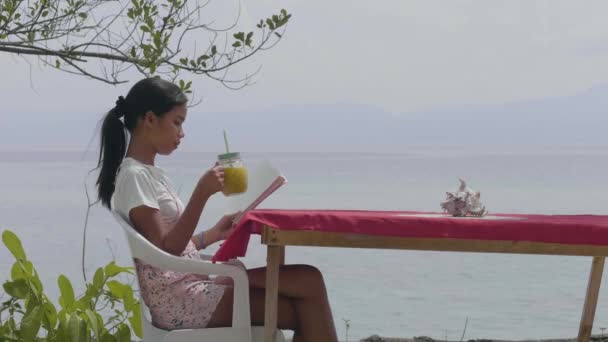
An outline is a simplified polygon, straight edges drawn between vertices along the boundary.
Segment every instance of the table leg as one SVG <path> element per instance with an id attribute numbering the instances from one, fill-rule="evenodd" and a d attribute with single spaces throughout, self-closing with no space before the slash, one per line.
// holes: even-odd
<path id="1" fill-rule="evenodd" d="M 601 282 L 605 259 L 605 257 L 593 257 L 592 265 L 590 274 L 588 284 L 584 306 L 579 329 L 578 342 L 587 342 L 590 340 L 596 308 Z"/>
<path id="2" fill-rule="evenodd" d="M 265 317 L 264 340 L 266 342 L 274 342 L 275 338 L 275 334 L 277 327 L 278 292 L 279 270 L 279 266 L 284 255 L 284 246 L 267 246 L 267 261 L 266 278 L 265 301 Z"/>

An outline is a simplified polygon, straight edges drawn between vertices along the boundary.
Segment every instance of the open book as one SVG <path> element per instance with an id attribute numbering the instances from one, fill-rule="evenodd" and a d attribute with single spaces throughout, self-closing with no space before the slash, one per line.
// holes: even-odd
<path id="1" fill-rule="evenodd" d="M 282 175 L 280 171 L 268 161 L 264 160 L 259 163 L 254 170 L 248 177 L 248 190 L 244 194 L 235 196 L 228 197 L 228 207 L 231 212 L 241 211 L 241 214 L 234 219 L 235 226 L 242 219 L 247 212 L 255 208 L 280 187 L 287 182 L 286 178 Z"/>

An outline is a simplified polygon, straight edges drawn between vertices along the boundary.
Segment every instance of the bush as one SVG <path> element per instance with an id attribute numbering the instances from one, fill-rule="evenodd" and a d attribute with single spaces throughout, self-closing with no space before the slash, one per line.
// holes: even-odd
<path id="1" fill-rule="evenodd" d="M 59 312 L 44 292 L 44 288 L 32 263 L 28 261 L 20 241 L 13 232 L 6 230 L 2 234 L 2 241 L 17 261 L 11 267 L 10 278 L 2 285 L 9 299 L 0 305 L 0 341 L 70 341 L 131 342 L 132 332 L 138 337 L 142 337 L 140 305 L 130 284 L 119 281 L 116 276 L 123 274 L 133 274 L 133 267 L 120 267 L 113 262 L 97 269 L 91 283 L 86 283 L 86 292 L 76 298 L 71 282 L 63 275 L 59 275 L 57 282 L 60 292 L 58 302 L 61 308 Z M 103 317 L 101 313 L 106 313 Z"/>

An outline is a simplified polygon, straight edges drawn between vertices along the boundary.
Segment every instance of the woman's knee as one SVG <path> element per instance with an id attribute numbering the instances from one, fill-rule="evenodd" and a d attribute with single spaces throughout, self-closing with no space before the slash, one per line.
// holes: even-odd
<path id="1" fill-rule="evenodd" d="M 322 282 L 323 280 L 323 276 L 320 270 L 314 266 L 304 264 L 306 265 L 301 265 L 303 272 L 306 272 L 307 276 L 313 279 L 318 280 Z"/>
<path id="2" fill-rule="evenodd" d="M 303 282 L 307 286 L 316 289 L 325 290 L 325 285 L 323 276 L 320 270 L 314 266 L 310 265 L 303 264 L 301 265 L 293 265 L 296 270 L 297 270 L 298 276 Z"/>

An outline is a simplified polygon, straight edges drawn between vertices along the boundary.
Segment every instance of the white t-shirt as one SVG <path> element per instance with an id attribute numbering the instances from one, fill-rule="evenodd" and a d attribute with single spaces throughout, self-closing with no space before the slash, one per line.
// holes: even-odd
<path id="1" fill-rule="evenodd" d="M 120 166 L 115 183 L 115 190 L 112 200 L 112 208 L 122 215 L 126 220 L 132 224 L 129 218 L 129 214 L 130 210 L 139 206 L 145 206 L 159 210 L 162 218 L 165 223 L 170 226 L 175 224 L 184 210 L 184 205 L 171 185 L 170 181 L 162 169 L 151 165 L 144 164 L 132 158 L 128 157 L 123 160 Z"/>
<path id="2" fill-rule="evenodd" d="M 168 270 L 162 270 L 136 259 L 135 263 L 141 294 L 150 311 L 154 325 L 167 330 L 178 329 L 205 328 L 209 322 L 216 307 L 223 295 L 225 286 L 212 283 L 207 276 L 191 273 L 184 273 Z M 154 166 L 144 164 L 128 156 L 122 162 L 117 175 L 115 190 L 112 200 L 112 208 L 130 222 L 129 215 L 130 210 L 143 205 L 152 208 L 159 209 L 163 221 L 170 227 L 174 226 L 185 209 L 183 204 L 174 190 L 169 180 L 162 169 Z M 200 259 L 194 243 L 190 240 L 181 254 L 183 258 Z"/>

